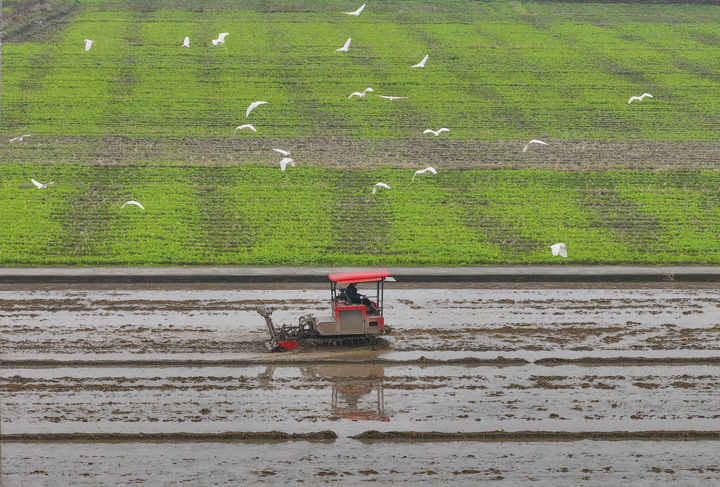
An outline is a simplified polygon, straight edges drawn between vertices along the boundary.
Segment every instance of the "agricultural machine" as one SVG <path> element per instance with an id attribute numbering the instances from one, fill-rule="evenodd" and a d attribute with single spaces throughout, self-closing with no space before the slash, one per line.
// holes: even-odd
<path id="1" fill-rule="evenodd" d="M 381 335 L 391 333 L 391 328 L 385 325 L 383 311 L 384 283 L 394 281 L 388 270 L 376 270 L 372 271 L 351 272 L 330 274 L 330 315 L 316 317 L 312 314 L 300 316 L 298 325 L 284 325 L 277 327 L 272 323 L 271 312 L 261 305 L 255 310 L 264 317 L 271 338 L 267 345 L 269 351 L 285 351 L 297 347 L 300 342 L 316 344 L 353 345 L 369 342 Z M 376 294 L 372 296 L 358 296 L 346 291 L 351 284 L 372 282 L 376 283 Z"/>

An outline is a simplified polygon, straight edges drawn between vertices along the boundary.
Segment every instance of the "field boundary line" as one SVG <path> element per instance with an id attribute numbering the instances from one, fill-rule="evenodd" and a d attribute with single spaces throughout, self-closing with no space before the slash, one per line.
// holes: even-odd
<path id="1" fill-rule="evenodd" d="M 0 283 L 10 284 L 31 283 L 261 283 L 304 283 L 327 282 L 327 276 L 332 273 L 366 270 L 366 267 L 219 267 L 200 266 L 196 267 L 8 267 L 0 268 Z M 399 282 L 643 282 L 720 282 L 720 266 L 631 266 L 561 265 L 512 266 L 410 267 L 387 267 L 391 274 Z"/>

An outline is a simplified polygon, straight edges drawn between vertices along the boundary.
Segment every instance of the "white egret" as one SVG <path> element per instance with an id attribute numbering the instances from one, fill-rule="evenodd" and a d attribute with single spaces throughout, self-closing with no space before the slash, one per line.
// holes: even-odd
<path id="1" fill-rule="evenodd" d="M 41 183 L 36 180 L 31 178 L 31 182 L 35 185 L 37 189 L 45 189 L 49 186 L 54 184 L 54 182 L 45 183 Z"/>
<path id="2" fill-rule="evenodd" d="M 26 134 L 16 137 L 13 138 L 8 141 L 9 143 L 20 142 L 24 141 L 24 138 L 29 137 L 32 135 L 30 134 Z"/>
<path id="3" fill-rule="evenodd" d="M 352 98 L 353 96 L 357 96 L 361 98 L 363 98 L 366 96 L 367 92 L 371 92 L 375 91 L 371 88 L 369 87 L 367 88 L 361 92 L 354 92 L 348 96 L 348 99 Z"/>
<path id="4" fill-rule="evenodd" d="M 90 50 L 92 46 L 93 42 L 93 40 L 89 39 L 84 39 L 85 51 L 86 52 Z"/>
<path id="5" fill-rule="evenodd" d="M 417 175 L 425 174 L 423 173 L 430 172 L 435 175 L 437 174 L 437 170 L 432 167 L 431 167 L 424 168 L 426 169 L 415 171 L 412 180 L 413 182 L 415 178 Z"/>
<path id="6" fill-rule="evenodd" d="M 548 144 L 540 140 L 536 139 L 533 139 L 529 141 L 529 142 L 525 144 L 523 148 L 523 152 L 525 152 L 530 148 L 531 144 L 548 145 Z"/>
<path id="7" fill-rule="evenodd" d="M 424 68 L 425 66 L 425 64 L 428 59 L 429 55 L 426 54 L 422 60 L 422 61 L 417 64 L 411 66 L 411 67 L 416 68 Z"/>
<path id="8" fill-rule="evenodd" d="M 633 100 L 641 101 L 646 97 L 653 98 L 653 96 L 651 94 L 647 93 L 643 93 L 642 95 L 638 96 L 633 96 L 628 100 L 628 104 L 632 103 Z"/>
<path id="9" fill-rule="evenodd" d="M 363 4 L 361 7 L 354 11 L 350 12 L 344 12 L 349 15 L 359 16 L 363 10 L 365 8 L 366 4 Z"/>
<path id="10" fill-rule="evenodd" d="M 562 243 L 557 243 L 550 246 L 552 253 L 553 256 L 557 256 L 559 255 L 564 258 L 567 258 L 567 251 L 566 244 Z"/>
<path id="11" fill-rule="evenodd" d="M 239 130 L 248 129 L 254 132 L 257 132 L 256 128 L 251 124 L 244 124 L 237 127 L 236 128 L 234 132 L 234 133 L 238 131 Z"/>
<path id="12" fill-rule="evenodd" d="M 375 194 L 378 188 L 392 189 L 391 188 L 391 187 L 385 183 L 379 182 L 375 184 L 372 190 L 372 194 Z"/>
<path id="13" fill-rule="evenodd" d="M 220 43 L 224 43 L 225 41 L 225 37 L 230 34 L 226 32 L 225 33 L 221 33 L 219 34 L 217 39 L 213 39 L 212 42 L 214 46 L 216 46 Z"/>
<path id="14" fill-rule="evenodd" d="M 430 130 L 432 129 L 427 129 L 422 133 L 425 134 L 431 133 L 435 136 L 437 136 L 444 132 L 448 132 L 451 130 L 447 128 L 442 127 L 444 128 L 441 128 L 436 131 Z"/>
<path id="15" fill-rule="evenodd" d="M 342 48 L 336 49 L 336 52 L 348 52 L 351 41 L 351 38 L 348 38 Z"/>
<path id="16" fill-rule="evenodd" d="M 190 43 L 189 36 L 187 36 L 184 38 L 184 42 L 181 45 L 181 47 L 185 47 L 188 48 L 190 47 Z"/>
<path id="17" fill-rule="evenodd" d="M 145 210 L 144 206 L 140 203 L 139 202 L 134 200 L 132 200 L 125 202 L 121 207 L 121 209 L 125 208 L 128 205 L 133 205 L 137 206 L 142 209 Z"/>
<path id="18" fill-rule="evenodd" d="M 290 166 L 295 167 L 295 164 L 293 159 L 288 157 L 284 157 L 280 162 L 281 171 L 285 171 L 287 167 L 288 163 Z"/>
<path id="19" fill-rule="evenodd" d="M 381 98 L 391 100 L 391 101 L 395 100 L 404 99 L 408 99 L 408 97 L 398 96 L 377 95 L 376 95 L 377 96 Z"/>
<path id="20" fill-rule="evenodd" d="M 252 103 L 248 106 L 248 107 L 246 111 L 246 118 L 249 116 L 250 112 L 256 108 L 258 106 L 269 103 L 265 101 L 257 101 Z"/>

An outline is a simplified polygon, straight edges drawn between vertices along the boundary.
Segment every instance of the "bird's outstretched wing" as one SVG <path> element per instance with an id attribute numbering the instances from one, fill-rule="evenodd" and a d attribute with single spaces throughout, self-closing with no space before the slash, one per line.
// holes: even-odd
<path id="1" fill-rule="evenodd" d="M 525 152 L 530 148 L 531 144 L 537 144 L 544 145 L 548 145 L 548 144 L 540 140 L 536 139 L 533 139 L 526 143 L 523 148 L 523 152 Z"/>
<path id="2" fill-rule="evenodd" d="M 290 155 L 290 151 L 286 151 L 281 149 L 273 148 L 272 150 L 279 153 L 284 156 L 288 156 Z"/>
<path id="3" fill-rule="evenodd" d="M 345 12 L 346 14 L 351 15 L 359 16 L 361 12 L 362 12 L 366 5 L 367 4 L 363 4 L 361 7 L 354 11 L 350 12 Z"/>
<path id="4" fill-rule="evenodd" d="M 252 103 L 248 106 L 248 107 L 246 111 L 246 118 L 248 117 L 252 110 L 253 110 L 258 106 L 269 103 L 265 101 L 257 101 Z"/>
<path id="5" fill-rule="evenodd" d="M 381 98 L 387 99 L 392 101 L 395 100 L 404 99 L 408 99 L 408 97 L 398 96 L 377 95 L 376 95 L 377 96 Z"/>
<path id="6" fill-rule="evenodd" d="M 280 163 L 281 171 L 285 171 L 288 164 L 289 164 L 293 167 L 295 167 L 295 164 L 293 159 L 288 157 L 284 158 L 280 161 Z"/>
<path id="7" fill-rule="evenodd" d="M 189 36 L 187 36 L 184 38 L 184 42 L 181 45 L 181 47 L 184 47 L 189 48 L 190 46 Z"/>
<path id="8" fill-rule="evenodd" d="M 391 187 L 385 183 L 379 182 L 375 184 L 372 191 L 372 194 L 375 194 L 378 188 L 392 189 L 391 188 Z"/>
<path id="9" fill-rule="evenodd" d="M 557 243 L 550 246 L 552 253 L 553 256 L 557 256 L 559 255 L 563 257 L 563 258 L 567 258 L 567 249 L 565 244 L 563 243 Z"/>
<path id="10" fill-rule="evenodd" d="M 431 133 L 435 136 L 437 136 L 442 133 L 444 132 L 448 132 L 451 130 L 449 129 L 444 127 L 442 128 L 441 128 L 436 131 L 434 131 L 430 129 L 426 129 L 423 133 L 424 134 Z"/>
<path id="11" fill-rule="evenodd" d="M 145 210 L 145 208 L 142 204 L 137 201 L 133 200 L 132 200 L 125 202 L 121 207 L 121 209 L 125 208 L 128 205 L 133 205 L 137 206 L 142 209 Z"/>
<path id="12" fill-rule="evenodd" d="M 364 97 L 364 94 L 360 92 L 354 92 L 348 96 L 348 100 L 349 99 L 355 96 L 362 97 Z"/>
<path id="13" fill-rule="evenodd" d="M 431 172 L 433 174 L 437 174 L 437 170 L 432 167 L 428 167 L 426 168 L 421 170 L 415 171 L 414 175 L 413 176 L 412 180 L 413 182 L 415 178 L 418 174 L 419 175 L 423 174 L 427 172 Z"/>
<path id="14" fill-rule="evenodd" d="M 429 55 L 426 54 L 420 63 L 413 65 L 410 67 L 417 68 L 422 68 L 424 67 L 426 62 L 428 59 Z"/>
<path id="15" fill-rule="evenodd" d="M 252 132 L 257 132 L 256 128 L 251 124 L 244 124 L 237 127 L 236 126 L 235 132 L 238 130 L 248 129 L 254 131 Z"/>
<path id="16" fill-rule="evenodd" d="M 351 38 L 348 38 L 342 48 L 336 49 L 336 52 L 347 52 L 349 48 L 351 42 Z"/>
<path id="17" fill-rule="evenodd" d="M 31 178 L 31 181 L 38 189 L 42 189 L 45 185 L 41 183 L 36 180 Z"/>
<path id="18" fill-rule="evenodd" d="M 89 51 L 92 46 L 93 42 L 93 40 L 89 39 L 84 39 L 85 49 L 86 52 Z"/>

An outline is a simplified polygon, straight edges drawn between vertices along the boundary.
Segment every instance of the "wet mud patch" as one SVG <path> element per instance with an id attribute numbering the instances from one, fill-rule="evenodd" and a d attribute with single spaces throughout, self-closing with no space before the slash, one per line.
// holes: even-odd
<path id="1" fill-rule="evenodd" d="M 119 433 L 83 433 L 31 434 L 0 434 L 0 441 L 9 442 L 198 442 L 214 442 L 221 441 L 225 442 L 242 441 L 265 442 L 290 441 L 310 441 L 331 442 L 338 438 L 334 431 L 325 430 L 316 432 L 302 433 L 290 433 L 279 431 L 255 432 L 190 433 L 141 433 L 137 434 Z"/>

